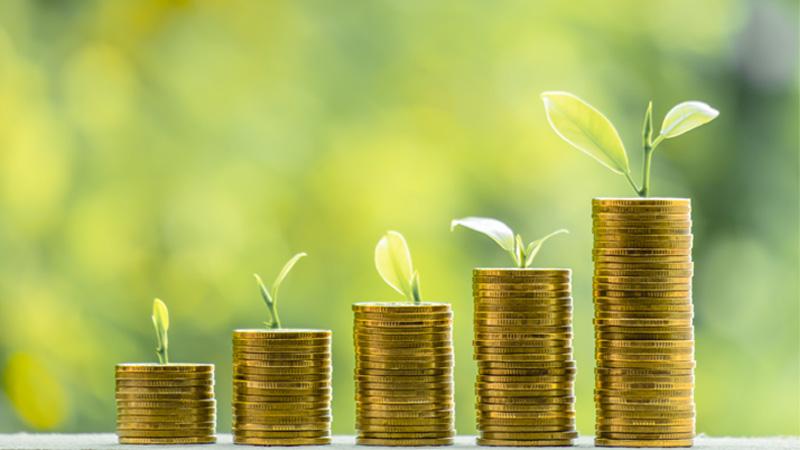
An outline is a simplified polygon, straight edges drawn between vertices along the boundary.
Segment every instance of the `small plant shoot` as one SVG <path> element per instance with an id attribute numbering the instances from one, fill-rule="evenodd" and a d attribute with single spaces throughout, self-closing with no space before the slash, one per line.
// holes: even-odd
<path id="1" fill-rule="evenodd" d="M 164 302 L 157 298 L 155 298 L 153 304 L 152 320 L 155 329 L 157 340 L 157 346 L 156 351 L 160 364 L 169 364 L 168 351 L 168 340 L 169 318 L 168 309 Z"/>
<path id="2" fill-rule="evenodd" d="M 650 174 L 653 154 L 658 145 L 666 139 L 674 138 L 711 121 L 719 115 L 719 111 L 700 101 L 686 101 L 675 106 L 665 115 L 659 133 L 654 137 L 652 110 L 652 102 L 648 103 L 642 128 L 643 170 L 641 187 L 637 185 L 632 177 L 627 154 L 623 143 L 616 129 L 606 116 L 592 106 L 573 94 L 553 91 L 541 93 L 547 117 L 549 123 L 558 136 L 574 147 L 588 155 L 615 173 L 624 175 L 629 183 L 640 197 L 647 197 L 650 192 Z"/>
<path id="3" fill-rule="evenodd" d="M 512 229 L 502 222 L 493 218 L 475 217 L 468 217 L 451 221 L 451 231 L 460 226 L 476 231 L 485 235 L 492 239 L 504 250 L 510 254 L 517 268 L 526 268 L 530 267 L 535 257 L 538 253 L 545 241 L 559 234 L 567 234 L 569 230 L 563 229 L 557 230 L 539 239 L 532 241 L 526 245 L 520 234 L 515 234 Z"/>
<path id="4" fill-rule="evenodd" d="M 418 274 L 413 265 L 410 252 L 405 239 L 401 234 L 395 231 L 388 231 L 379 241 L 375 249 L 375 264 L 379 274 L 388 285 L 415 304 L 419 304 L 421 299 Z"/>
<path id="5" fill-rule="evenodd" d="M 303 252 L 295 255 L 287 262 L 281 270 L 273 283 L 271 290 L 269 291 L 258 274 L 253 274 L 256 280 L 260 289 L 261 295 L 267 307 L 269 315 L 269 320 L 265 322 L 268 329 L 281 329 L 281 324 L 277 309 L 277 304 L 279 289 L 285 278 L 299 260 L 308 255 Z"/>

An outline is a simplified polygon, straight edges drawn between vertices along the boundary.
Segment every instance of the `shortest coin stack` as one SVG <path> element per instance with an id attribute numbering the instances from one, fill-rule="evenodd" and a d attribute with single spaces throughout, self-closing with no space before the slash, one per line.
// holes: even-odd
<path id="1" fill-rule="evenodd" d="M 117 433 L 120 444 L 199 444 L 215 442 L 216 403 L 214 396 L 214 366 L 209 364 L 121 364 L 116 366 Z"/>
<path id="2" fill-rule="evenodd" d="M 473 273 L 474 315 L 474 356 L 478 363 L 478 373 L 476 385 L 478 444 L 490 446 L 569 446 L 577 436 L 575 424 L 574 392 L 575 364 L 572 353 L 572 316 L 571 271 L 567 269 L 475 269 Z"/>
<path id="3" fill-rule="evenodd" d="M 331 330 L 276 329 L 272 330 L 235 330 L 233 337 L 233 439 L 236 444 L 264 445 L 271 446 L 318 445 L 330 444 L 331 437 Z"/>
<path id="4" fill-rule="evenodd" d="M 434 303 L 409 304 L 387 303 L 361 303 L 353 305 L 355 316 L 354 336 L 356 356 L 355 379 L 356 383 L 357 431 L 357 443 L 361 445 L 400 446 L 418 446 L 451 445 L 454 439 L 452 317 L 451 305 Z"/>

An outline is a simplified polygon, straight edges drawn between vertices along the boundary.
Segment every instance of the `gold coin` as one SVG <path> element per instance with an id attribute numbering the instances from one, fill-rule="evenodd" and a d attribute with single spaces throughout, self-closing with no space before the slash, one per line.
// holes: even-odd
<path id="1" fill-rule="evenodd" d="M 659 433 L 635 433 L 613 432 L 608 432 L 598 431 L 597 436 L 606 439 L 629 440 L 684 440 L 693 439 L 694 435 L 694 432 Z"/>
<path id="2" fill-rule="evenodd" d="M 136 373 L 145 373 L 149 374 L 160 373 L 181 374 L 184 373 L 213 373 L 214 365 L 210 364 L 193 364 L 173 363 L 167 364 L 145 363 L 138 363 L 136 364 L 116 364 L 116 371 L 118 374 L 123 373 L 129 374 Z"/>
<path id="3" fill-rule="evenodd" d="M 200 415 L 215 414 L 216 408 L 216 403 L 206 403 L 201 406 L 182 406 L 178 408 L 151 408 L 129 407 L 123 403 L 117 402 L 117 415 L 144 415 L 158 417 L 178 417 L 181 415 Z"/>
<path id="4" fill-rule="evenodd" d="M 419 413 L 432 412 L 437 412 L 445 410 L 453 412 L 454 404 L 451 402 L 432 402 L 429 401 L 420 403 L 402 404 L 392 403 L 388 404 L 368 403 L 359 403 L 357 410 L 358 414 L 363 414 L 367 415 L 375 413 L 389 413 L 393 414 L 409 412 Z"/>
<path id="5" fill-rule="evenodd" d="M 453 437 L 439 438 L 406 439 L 390 438 L 369 438 L 357 436 L 356 441 L 357 445 L 374 446 L 414 447 L 423 446 L 441 446 L 452 445 L 454 441 Z"/>
<path id="6" fill-rule="evenodd" d="M 358 430 L 358 436 L 357 441 L 362 438 L 369 439 L 395 439 L 399 440 L 404 439 L 412 440 L 425 439 L 436 439 L 453 438 L 455 434 L 454 431 L 446 432 L 441 431 L 439 432 L 410 432 L 406 433 L 400 432 L 367 432 L 362 430 Z"/>
<path id="7" fill-rule="evenodd" d="M 246 417 L 237 416 L 234 425 L 236 432 L 245 431 L 254 431 L 280 433 L 281 432 L 312 432 L 318 434 L 329 434 L 331 426 L 330 421 L 330 415 L 325 418 L 320 418 L 320 421 L 316 423 L 293 423 L 289 424 L 279 423 L 261 423 L 260 418 Z"/>
<path id="8" fill-rule="evenodd" d="M 203 412 L 188 412 L 184 410 L 180 410 L 174 411 L 169 414 L 154 415 L 150 415 L 145 412 L 136 411 L 132 413 L 129 411 L 118 411 L 116 415 L 118 421 L 133 422 L 184 423 L 207 422 L 213 420 L 216 416 L 214 408 Z"/>
<path id="9" fill-rule="evenodd" d="M 329 330 L 292 329 L 271 329 L 267 330 L 259 329 L 238 329 L 233 332 L 234 338 L 243 339 L 272 340 L 298 340 L 319 338 L 329 339 L 333 333 Z"/>
<path id="10" fill-rule="evenodd" d="M 197 421 L 177 423 L 175 422 L 139 422 L 128 420 L 118 421 L 117 431 L 131 431 L 129 430 L 140 431 L 154 430 L 161 431 L 172 431 L 188 429 L 189 430 L 211 430 L 213 432 L 215 425 L 215 421 Z"/>
<path id="11" fill-rule="evenodd" d="M 547 404 L 570 405 L 574 405 L 575 398 L 571 391 L 570 393 L 564 395 L 544 396 L 513 397 L 507 396 L 480 395 L 481 401 L 483 405 L 492 404 L 500 404 L 508 406 L 513 405 L 542 405 Z"/>
<path id="12" fill-rule="evenodd" d="M 605 447 L 663 447 L 668 448 L 685 447 L 689 447 L 693 446 L 693 439 L 681 439 L 659 440 L 647 440 L 609 439 L 600 437 L 596 437 L 594 441 L 596 446 Z"/>
<path id="13" fill-rule="evenodd" d="M 330 430 L 326 429 L 308 430 L 298 430 L 293 428 L 289 428 L 285 430 L 271 430 L 249 429 L 253 427 L 258 427 L 255 425 L 244 429 L 238 429 L 234 431 L 240 435 L 257 431 L 262 438 L 266 437 L 279 439 L 296 438 L 322 438 L 330 436 Z"/>
<path id="14" fill-rule="evenodd" d="M 567 282 L 562 282 L 558 283 L 552 282 L 504 282 L 493 282 L 473 281 L 472 286 L 474 291 L 511 291 L 534 292 L 567 291 L 571 289 L 571 283 Z"/>
<path id="15" fill-rule="evenodd" d="M 527 370 L 536 369 L 562 369 L 566 368 L 573 369 L 575 368 L 575 361 L 570 359 L 571 360 L 555 361 L 483 361 L 479 362 L 479 366 L 484 369 L 523 369 Z"/>
<path id="16" fill-rule="evenodd" d="M 511 432 L 486 432 L 482 433 L 482 438 L 494 440 L 559 440 L 574 439 L 578 437 L 577 431 L 565 431 L 561 432 L 521 432 L 517 433 Z"/>
<path id="17" fill-rule="evenodd" d="M 331 443 L 331 437 L 309 438 L 275 438 L 243 435 L 239 432 L 238 434 L 234 434 L 233 439 L 234 444 L 249 445 L 289 446 L 316 445 L 327 445 Z"/>
<path id="18" fill-rule="evenodd" d="M 284 368 L 294 370 L 300 368 L 312 368 L 315 370 L 327 370 L 331 368 L 331 360 L 291 360 L 271 361 L 259 359 L 252 359 L 236 357 L 234 359 L 234 365 L 248 367 L 277 368 Z"/>
<path id="19" fill-rule="evenodd" d="M 477 379 L 479 382 L 494 383 L 557 383 L 575 380 L 573 375 L 547 375 L 525 376 L 508 376 L 486 375 L 478 375 Z"/>
<path id="20" fill-rule="evenodd" d="M 495 376 L 508 377 L 524 377 L 528 376 L 533 378 L 546 376 L 561 377 L 569 375 L 574 375 L 576 371 L 575 367 L 559 368 L 541 368 L 519 369 L 502 369 L 479 367 L 478 371 L 478 375 L 482 377 L 491 377 Z"/>
<path id="21" fill-rule="evenodd" d="M 675 428 L 691 427 L 693 430 L 695 422 L 694 417 L 679 419 L 672 418 L 666 419 L 652 419 L 612 418 L 603 416 L 598 418 L 598 426 L 607 431 L 630 432 L 619 430 L 626 428 L 630 430 L 638 428 L 649 429 L 651 433 L 659 433 L 675 431 Z M 610 428 L 620 428 L 616 430 Z"/>
<path id="22" fill-rule="evenodd" d="M 572 389 L 574 383 L 569 380 L 560 380 L 556 382 L 484 382 L 480 381 L 475 383 L 476 389 L 483 392 L 491 390 L 506 391 L 516 390 L 533 391 L 538 391 L 554 389 L 562 390 L 565 389 Z"/>
<path id="23" fill-rule="evenodd" d="M 483 403 L 479 396 L 475 405 L 477 413 L 482 414 L 486 412 L 520 413 L 531 413 L 536 412 L 545 413 L 575 413 L 574 405 L 566 403 L 558 404 L 527 404 Z"/>
<path id="24" fill-rule="evenodd" d="M 510 390 L 506 390 L 486 389 L 476 388 L 476 394 L 481 396 L 482 400 L 492 403 L 496 403 L 488 399 L 505 398 L 512 397 L 519 398 L 542 397 L 567 397 L 572 396 L 573 392 L 572 388 L 570 387 L 565 389 L 554 389 L 550 388 L 536 391 Z"/>
<path id="25" fill-rule="evenodd" d="M 519 311 L 505 312 L 484 312 L 476 311 L 473 316 L 474 320 L 553 320 L 565 321 L 571 320 L 572 314 L 571 308 L 558 311 L 552 312 L 545 312 L 527 311 L 523 312 Z"/>
<path id="26" fill-rule="evenodd" d="M 490 290 L 484 289 L 473 289 L 473 296 L 483 302 L 487 302 L 491 299 L 501 299 L 523 301 L 530 299 L 562 299 L 571 297 L 571 293 L 569 289 L 561 290 L 556 290 L 544 291 L 542 290 L 530 291 Z"/>
<path id="27" fill-rule="evenodd" d="M 507 412 L 485 411 L 478 410 L 478 417 L 480 422 L 488 422 L 492 419 L 523 419 L 527 418 L 538 419 L 548 419 L 571 418 L 575 418 L 575 411 L 565 411 L 561 410 L 555 411 L 529 411 L 523 412 L 519 411 Z"/>
<path id="28" fill-rule="evenodd" d="M 604 224 L 594 224 L 592 228 L 592 233 L 596 239 L 602 239 L 608 237 L 616 237 L 620 236 L 629 237 L 670 236 L 692 236 L 691 226 L 685 226 L 643 227 L 611 227 Z"/>
<path id="29" fill-rule="evenodd" d="M 660 419 L 664 420 L 683 419 L 694 419 L 696 415 L 693 408 L 687 408 L 679 409 L 673 408 L 667 409 L 651 407 L 642 407 L 627 405 L 606 405 L 602 408 L 597 410 L 598 418 L 605 420 L 615 419 L 638 420 L 645 420 Z"/>
<path id="30" fill-rule="evenodd" d="M 408 432 L 413 430 L 403 429 L 409 427 L 423 427 L 444 428 L 445 431 L 452 426 L 452 416 L 447 416 L 443 417 L 413 418 L 406 417 L 374 418 L 361 417 L 357 418 L 356 425 L 362 429 L 374 427 L 375 428 L 393 428 L 397 431 L 402 432 Z M 423 430 L 426 431 L 435 431 L 433 430 Z M 422 430 L 414 430 L 417 431 L 424 431 Z"/>
<path id="31" fill-rule="evenodd" d="M 172 438 L 195 437 L 213 435 L 215 432 L 213 425 L 212 427 L 202 428 L 181 428 L 173 430 L 143 430 L 117 429 L 117 433 L 118 437 L 123 438 Z"/>
<path id="32" fill-rule="evenodd" d="M 553 447 L 572 446 L 574 442 L 570 439 L 558 440 L 507 440 L 491 439 L 479 437 L 476 440 L 477 445 L 482 446 L 518 447 L 543 446 Z"/>
<path id="33" fill-rule="evenodd" d="M 454 411 L 448 409 L 430 410 L 426 411 L 406 410 L 375 410 L 367 408 L 360 408 L 358 412 L 358 417 L 363 418 L 370 418 L 375 419 L 380 418 L 387 419 L 416 418 L 435 418 L 443 420 L 446 419 L 452 419 L 454 416 Z"/>
<path id="34" fill-rule="evenodd" d="M 178 438 L 174 437 L 158 438 L 149 438 L 145 437 L 141 438 L 127 437 L 118 437 L 118 441 L 120 444 L 141 445 L 151 445 L 153 444 L 168 445 L 199 444 L 211 444 L 216 443 L 216 436 L 212 435 L 207 436 L 191 437 L 184 437 Z"/>
<path id="35" fill-rule="evenodd" d="M 571 275 L 571 269 L 550 269 L 528 268 L 501 268 L 497 269 L 485 268 L 477 268 L 473 270 L 473 277 L 497 277 L 512 278 L 516 277 L 523 278 L 550 277 L 562 277 L 569 278 Z"/>

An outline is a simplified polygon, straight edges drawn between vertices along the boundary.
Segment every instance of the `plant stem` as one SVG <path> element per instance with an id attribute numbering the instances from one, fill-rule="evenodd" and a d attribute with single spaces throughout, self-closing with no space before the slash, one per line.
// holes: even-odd
<path id="1" fill-rule="evenodd" d="M 650 145 L 644 145 L 644 153 L 643 176 L 642 187 L 640 193 L 640 197 L 646 197 L 649 195 L 650 187 L 650 177 L 652 157 L 654 151 L 654 147 Z"/>
<path id="2" fill-rule="evenodd" d="M 281 327 L 280 321 L 277 309 L 274 301 L 269 303 L 268 304 L 268 308 L 270 315 L 272 319 L 271 324 L 271 329 L 280 329 Z"/>
<path id="3" fill-rule="evenodd" d="M 168 356 L 168 352 L 166 343 L 162 342 L 162 338 L 158 338 L 158 346 L 156 350 L 160 365 L 161 364 L 168 364 L 169 361 Z M 166 339 L 166 336 L 163 338 Z"/>

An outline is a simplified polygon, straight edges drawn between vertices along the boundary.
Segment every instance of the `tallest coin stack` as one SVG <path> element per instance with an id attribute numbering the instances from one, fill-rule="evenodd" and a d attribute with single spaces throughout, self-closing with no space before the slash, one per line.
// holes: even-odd
<path id="1" fill-rule="evenodd" d="M 695 431 L 693 311 L 691 292 L 692 260 L 691 208 L 689 199 L 593 199 L 594 269 L 593 287 L 595 311 L 596 363 L 596 446 L 651 447 L 687 447 L 692 445 Z"/>

